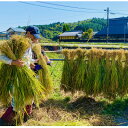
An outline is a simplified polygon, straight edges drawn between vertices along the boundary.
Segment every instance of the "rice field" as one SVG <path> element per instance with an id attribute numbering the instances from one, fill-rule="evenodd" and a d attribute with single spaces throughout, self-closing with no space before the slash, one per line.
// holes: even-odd
<path id="1" fill-rule="evenodd" d="M 53 61 L 52 66 L 48 66 L 49 70 L 50 68 L 51 75 L 53 79 L 53 84 L 54 90 L 49 97 L 49 98 L 41 103 L 39 108 L 33 108 L 33 113 L 29 120 L 21 125 L 26 126 L 113 126 L 118 125 L 118 122 L 115 122 L 115 116 L 122 116 L 122 115 L 127 117 L 125 111 L 127 108 L 128 102 L 127 97 L 126 95 L 124 98 L 120 97 L 122 98 L 117 97 L 117 99 L 113 101 L 107 97 L 105 98 L 103 94 L 97 95 L 100 92 L 95 83 L 95 85 L 96 91 L 90 92 L 89 88 L 88 90 L 88 94 L 84 93 L 87 91 L 82 91 L 82 90 L 78 88 L 81 87 L 80 83 L 83 83 L 82 76 L 84 76 L 85 70 L 83 73 L 83 68 L 86 69 L 83 65 L 84 62 L 83 59 L 79 59 L 75 60 L 76 58 L 73 51 L 71 53 L 71 51 L 67 54 L 67 58 L 65 57 L 66 61 L 68 58 L 68 61 L 63 62 L 64 61 Z M 93 56 L 87 55 L 95 62 L 91 61 L 90 62 L 94 68 L 91 70 L 87 68 L 92 73 L 95 68 L 95 72 L 96 71 L 99 71 L 99 67 L 95 65 L 99 63 L 102 56 L 95 51 L 93 54 L 95 55 L 92 59 L 91 57 Z M 70 75 L 70 79 L 66 77 L 67 81 L 70 80 L 70 84 L 64 84 L 67 86 L 62 86 L 62 83 L 65 82 L 64 77 L 63 71 L 68 67 L 70 63 L 71 64 L 67 71 L 69 72 L 71 69 L 73 74 L 74 74 L 72 80 Z M 73 72 L 73 62 L 74 61 L 76 65 L 76 63 L 82 66 L 79 70 L 79 75 L 75 75 Z M 53 59 L 54 58 L 64 58 L 65 55 L 53 53 L 47 53 L 48 57 Z M 1 116 L 4 112 L 6 107 L 2 105 L 0 105 L 0 114 Z M 77 54 L 79 54 L 80 58 L 84 58 L 86 60 L 81 54 L 81 51 L 77 51 Z M 71 81 L 74 80 L 76 84 L 77 82 L 78 87 L 75 84 L 75 88 Z M 78 77 L 82 78 L 77 81 L 75 81 Z M 69 58 L 74 60 L 69 62 Z M 96 57 L 98 57 L 98 62 L 96 61 Z M 98 77 L 95 82 L 98 83 Z M 112 66 L 116 66 L 114 62 Z M 109 70 L 113 70 L 111 66 Z M 95 92 L 95 96 L 91 94 Z M 68 87 L 73 85 L 73 88 Z M 78 71 L 76 67 L 75 66 L 76 71 L 74 72 Z M 116 54 L 118 59 L 119 55 Z M 115 77 L 117 75 L 113 75 L 115 79 Z M 113 56 L 114 60 L 116 59 Z M 84 52 L 85 56 L 86 52 Z M 81 75 L 82 72 L 83 75 Z M 120 65 L 120 60 L 119 63 Z M 118 64 L 117 62 L 116 65 Z M 95 66 L 97 67 L 96 69 Z"/>

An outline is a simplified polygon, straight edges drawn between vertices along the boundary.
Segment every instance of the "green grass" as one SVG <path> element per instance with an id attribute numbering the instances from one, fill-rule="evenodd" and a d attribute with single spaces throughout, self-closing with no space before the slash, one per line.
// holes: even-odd
<path id="1" fill-rule="evenodd" d="M 128 44 L 121 43 L 117 44 L 119 43 L 111 43 L 105 44 L 107 43 L 100 43 L 102 44 L 98 43 L 85 43 L 74 44 L 70 45 L 66 43 L 59 43 L 61 44 L 57 43 L 43 43 L 40 45 L 45 46 L 54 46 L 69 47 L 73 47 L 88 48 L 93 48 L 91 47 L 95 48 L 93 47 L 100 48 L 128 48 Z M 82 44 L 82 46 L 78 46 L 81 44 Z M 85 44 L 86 46 L 83 45 Z"/>
<path id="2" fill-rule="evenodd" d="M 50 71 L 53 79 L 54 87 L 54 92 L 51 96 L 51 98 L 56 99 L 63 99 L 63 97 L 61 93 L 60 92 L 60 82 L 62 75 L 61 77 L 62 73 L 62 71 L 63 67 L 62 69 L 64 62 L 62 61 L 52 61 L 52 65 L 51 63 L 52 66 L 49 66 Z M 49 58 L 50 59 L 60 59 L 64 57 L 60 54 L 54 53 L 47 53 L 47 55 Z"/>
<path id="3" fill-rule="evenodd" d="M 127 97 L 122 99 L 120 98 L 116 100 L 111 103 L 109 103 L 104 107 L 103 114 L 109 114 L 115 116 L 121 116 L 125 115 L 126 111 L 128 111 L 127 106 L 128 108 L 128 98 Z"/>
<path id="4" fill-rule="evenodd" d="M 54 43 L 52 44 L 56 43 L 55 44 L 61 43 L 59 44 L 89 44 L 102 45 L 128 45 L 128 43 L 124 43 L 122 42 L 123 43 L 119 42 L 115 43 L 117 42 L 110 42 L 106 43 L 106 41 L 104 42 L 60 42 L 50 41 L 52 42 L 49 41 L 48 43 Z M 42 42 L 40 43 L 46 43 L 44 42 L 46 41 Z"/>
<path id="5" fill-rule="evenodd" d="M 121 42 L 117 43 L 114 42 L 113 44 L 112 42 L 110 43 L 108 42 L 107 44 L 106 41 L 102 42 L 60 42 L 60 45 L 61 44 L 89 44 L 93 45 L 91 44 L 96 45 L 128 45 L 128 43 L 119 43 Z M 57 44 L 59 43 L 59 42 L 51 41 L 49 41 L 48 43 Z M 43 42 L 40 43 L 46 43 L 48 42 L 43 41 Z"/>

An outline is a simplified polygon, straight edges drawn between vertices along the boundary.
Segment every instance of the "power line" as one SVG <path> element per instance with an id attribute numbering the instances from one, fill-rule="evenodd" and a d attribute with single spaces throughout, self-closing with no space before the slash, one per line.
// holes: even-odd
<path id="1" fill-rule="evenodd" d="M 103 12 L 93 12 L 81 11 L 72 10 L 66 9 L 62 9 L 53 7 L 45 6 L 40 5 L 31 3 L 20 1 L 18 2 L 30 5 L 42 7 L 47 8 L 59 10 L 68 11 L 75 12 L 79 12 L 86 13 L 84 12 L 89 13 L 105 13 Z"/>
<path id="2" fill-rule="evenodd" d="M 23 3 L 29 5 L 36 6 L 40 7 L 53 9 L 67 11 L 73 12 L 77 12 L 86 13 L 84 12 L 89 13 L 105 13 L 103 12 L 91 12 L 83 11 L 79 11 L 67 9 L 56 8 L 54 7 L 45 6 L 37 4 L 30 3 L 21 1 L 18 2 Z M 123 15 L 128 15 L 128 14 L 120 13 L 119 12 L 117 13 L 110 12 L 110 14 L 114 14 Z M 74 6 L 73 8 L 75 8 Z M 55 5 L 55 4 L 54 3 L 54 5 Z M 57 3 L 57 5 L 58 5 L 58 4 Z"/>
<path id="3" fill-rule="evenodd" d="M 50 3 L 46 2 L 38 1 L 36 2 L 47 4 L 53 5 L 66 7 L 71 8 L 78 9 L 91 10 L 98 10 L 100 9 L 96 9 L 84 8 L 72 6 L 70 6 L 59 4 Z M 117 13 L 110 12 L 110 14 L 114 14 L 123 15 L 128 15 L 128 14 L 122 13 L 117 12 Z M 125 10 L 120 10 L 121 11 L 127 11 Z M 101 13 L 100 11 L 99 13 Z M 117 11 L 117 10 L 116 9 L 116 11 Z M 118 10 L 118 11 L 119 11 L 119 10 Z"/>
<path id="4" fill-rule="evenodd" d="M 23 1 L 19 1 L 20 3 L 28 4 L 28 5 L 39 6 L 39 7 L 44 7 L 44 8 L 51 8 L 51 9 L 56 9 L 56 10 L 72 11 L 73 10 L 59 9 L 59 8 L 55 8 L 56 7 L 42 6 L 42 5 L 38 5 L 38 4 L 32 4 L 33 3 L 23 2 Z M 75 11 L 75 12 L 81 12 L 81 11 Z M 73 12 L 74 12 L 74 11 Z"/>
<path id="5" fill-rule="evenodd" d="M 128 10 L 122 10 L 112 9 L 115 11 L 120 11 L 127 12 Z"/>
<path id="6" fill-rule="evenodd" d="M 128 17 L 128 14 L 118 12 L 114 12 L 114 13 L 110 11 L 109 13 L 113 15 L 127 15 Z"/>
<path id="7" fill-rule="evenodd" d="M 117 12 L 117 13 L 114 14 L 123 15 L 127 15 L 128 17 L 128 14 L 122 13 Z"/>
<path id="8" fill-rule="evenodd" d="M 38 1 L 36 1 L 40 3 L 53 5 L 66 7 L 71 8 L 77 9 L 88 10 L 99 10 L 101 9 L 96 9 L 84 8 L 72 6 L 63 5 L 61 4 L 57 4 L 45 2 Z"/>

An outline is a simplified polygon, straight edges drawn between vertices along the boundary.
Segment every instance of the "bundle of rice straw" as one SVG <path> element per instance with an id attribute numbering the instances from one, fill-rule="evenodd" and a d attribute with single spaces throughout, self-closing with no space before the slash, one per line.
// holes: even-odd
<path id="1" fill-rule="evenodd" d="M 39 43 L 35 43 L 33 46 L 32 50 L 34 51 L 37 57 L 38 60 L 39 58 L 39 60 L 38 64 L 41 65 L 42 69 L 38 71 L 39 79 L 42 84 L 45 88 L 46 90 L 45 94 L 47 95 L 51 93 L 53 89 L 53 84 L 49 69 L 48 68 L 47 64 L 44 57 L 41 52 L 41 45 Z"/>
<path id="2" fill-rule="evenodd" d="M 119 50 L 110 50 L 98 49 L 94 48 L 89 50 L 85 49 L 81 49 L 80 48 L 72 50 L 66 49 L 65 48 L 62 52 L 62 53 L 65 57 L 64 65 L 62 74 L 61 85 L 61 89 L 62 89 L 66 92 L 70 92 L 73 94 L 78 91 L 83 91 L 86 96 L 91 96 L 95 97 L 101 95 L 111 100 L 113 100 L 117 98 L 127 96 L 128 92 L 128 52 L 126 49 L 125 51 L 121 49 Z"/>
<path id="3" fill-rule="evenodd" d="M 45 98 L 44 92 L 45 90 L 44 88 L 36 77 L 35 78 L 36 74 L 34 72 L 25 65 L 23 67 L 19 67 L 6 64 L 2 63 L 0 67 L 0 101 L 4 104 L 6 105 L 10 103 L 13 97 L 15 104 L 15 109 L 20 115 L 25 109 L 25 105 L 32 104 L 33 100 L 34 102 L 38 107 L 39 105 L 39 101 Z M 5 55 L 9 58 L 13 60 L 22 59 L 23 56 L 26 51 L 30 46 L 29 39 L 26 38 L 21 36 L 16 36 L 15 34 L 10 40 L 4 41 L 4 42 L 0 44 L 0 49 L 1 53 Z"/>

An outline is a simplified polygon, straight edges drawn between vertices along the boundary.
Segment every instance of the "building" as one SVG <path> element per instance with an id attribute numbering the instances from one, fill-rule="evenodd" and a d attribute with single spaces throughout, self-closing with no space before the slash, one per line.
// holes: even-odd
<path id="1" fill-rule="evenodd" d="M 24 35 L 26 31 L 24 29 L 18 28 L 9 28 L 7 31 L 8 36 L 10 37 L 12 35 L 16 35 L 14 34 L 20 35 Z"/>
<path id="2" fill-rule="evenodd" d="M 67 31 L 59 35 L 59 41 L 74 41 L 79 40 L 82 36 L 83 31 Z"/>
<path id="3" fill-rule="evenodd" d="M 127 40 L 128 38 L 128 17 L 119 17 L 121 18 L 117 18 L 109 19 L 109 22 L 108 31 L 109 29 L 108 34 L 108 39 L 111 40 Z M 95 34 L 94 38 L 102 39 L 106 39 L 107 37 L 107 26 L 105 27 L 100 31 Z"/>
<path id="4" fill-rule="evenodd" d="M 0 32 L 0 40 L 6 40 L 7 38 L 7 33 L 5 32 Z"/>

